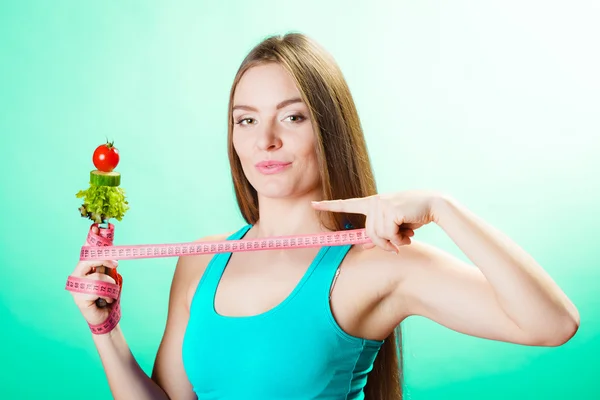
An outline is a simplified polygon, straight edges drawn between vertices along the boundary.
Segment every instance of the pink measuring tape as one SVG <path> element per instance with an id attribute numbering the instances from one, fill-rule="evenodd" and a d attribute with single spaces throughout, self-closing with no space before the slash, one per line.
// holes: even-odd
<path id="1" fill-rule="evenodd" d="M 219 253 L 318 247 L 325 246 L 353 245 L 371 243 L 364 229 L 359 229 L 303 235 L 268 237 L 268 238 L 179 243 L 171 244 L 118 246 L 113 246 L 114 234 L 114 225 L 109 223 L 107 228 L 102 228 L 97 224 L 92 224 L 88 233 L 86 245 L 82 246 L 79 259 L 83 261 L 98 260 L 115 260 L 188 256 Z M 110 332 L 118 323 L 120 319 L 120 295 L 122 287 L 122 276 L 114 269 L 108 268 L 111 277 L 116 280 L 116 284 L 101 281 L 69 276 L 65 289 L 72 292 L 97 295 L 114 299 L 110 315 L 103 323 L 96 325 L 89 325 L 94 334 L 104 334 Z M 92 227 L 98 227 L 99 233 L 94 235 Z"/>

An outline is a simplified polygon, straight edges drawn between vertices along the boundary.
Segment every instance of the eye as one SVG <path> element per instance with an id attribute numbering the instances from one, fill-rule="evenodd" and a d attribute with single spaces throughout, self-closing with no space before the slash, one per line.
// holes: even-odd
<path id="1" fill-rule="evenodd" d="M 247 117 L 249 118 L 245 118 L 239 119 L 236 123 L 236 124 L 241 125 L 248 125 L 248 123 L 243 123 L 249 121 L 256 121 L 252 118 L 251 118 Z M 251 123 L 253 122 L 249 122 Z"/>
<path id="2" fill-rule="evenodd" d="M 284 120 L 289 118 L 293 118 L 294 119 L 290 122 L 298 123 L 303 121 L 306 119 L 303 115 L 299 114 L 295 114 L 297 115 L 291 115 L 285 118 Z"/>

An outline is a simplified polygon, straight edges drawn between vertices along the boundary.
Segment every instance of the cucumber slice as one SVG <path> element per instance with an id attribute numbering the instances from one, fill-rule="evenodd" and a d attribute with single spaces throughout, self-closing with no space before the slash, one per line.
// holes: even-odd
<path id="1" fill-rule="evenodd" d="M 109 172 L 105 172 L 97 170 L 90 171 L 90 184 L 98 186 L 109 186 L 116 187 L 120 185 L 120 173 L 113 171 Z"/>

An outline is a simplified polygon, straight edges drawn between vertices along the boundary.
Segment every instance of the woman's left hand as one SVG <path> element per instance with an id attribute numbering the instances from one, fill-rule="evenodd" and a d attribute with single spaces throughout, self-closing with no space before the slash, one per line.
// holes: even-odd
<path id="1" fill-rule="evenodd" d="M 365 226 L 367 235 L 373 243 L 363 246 L 367 248 L 378 246 L 388 251 L 397 252 L 397 247 L 411 244 L 411 239 L 416 229 L 431 222 L 437 222 L 437 217 L 434 213 L 435 201 L 442 197 L 438 192 L 418 191 L 405 191 L 391 194 L 379 194 L 362 198 L 312 202 L 314 208 L 318 210 L 358 214 L 362 214 L 366 216 Z"/>

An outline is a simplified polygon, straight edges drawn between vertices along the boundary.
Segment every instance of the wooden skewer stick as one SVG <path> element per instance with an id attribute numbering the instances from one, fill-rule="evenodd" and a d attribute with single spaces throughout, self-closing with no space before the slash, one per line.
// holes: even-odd
<path id="1" fill-rule="evenodd" d="M 98 308 L 104 308 L 108 306 L 108 304 L 106 300 L 102 298 L 98 298 L 95 302 Z M 107 267 L 103 266 L 98 266 L 100 267 L 96 267 L 96 272 L 106 274 L 107 272 Z M 108 220 L 108 219 L 103 221 L 103 224 L 105 224 L 107 229 L 109 227 Z M 101 229 L 100 225 L 98 225 L 98 229 Z"/>

